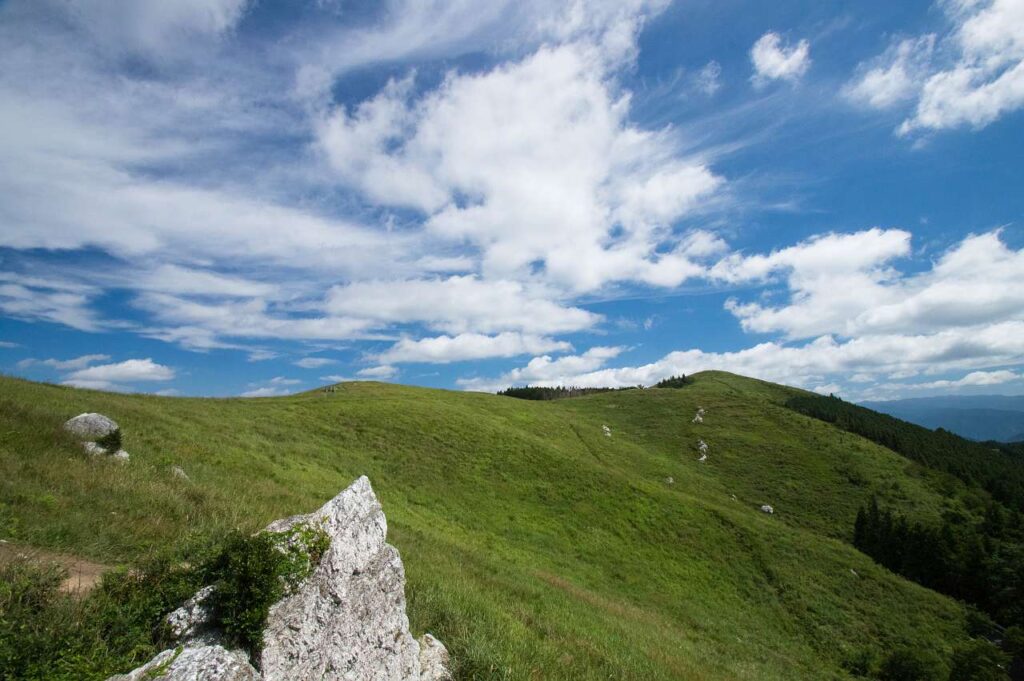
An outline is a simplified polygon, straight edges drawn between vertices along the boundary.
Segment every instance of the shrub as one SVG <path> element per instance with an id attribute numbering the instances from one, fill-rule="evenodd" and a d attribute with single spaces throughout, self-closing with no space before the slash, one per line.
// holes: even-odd
<path id="1" fill-rule="evenodd" d="M 105 678 L 111 672 L 132 668 L 149 659 L 159 650 L 154 634 L 163 616 L 191 594 L 198 583 L 196 576 L 177 561 L 167 558 L 149 562 L 137 570 L 108 573 L 99 586 L 84 599 L 61 591 L 60 584 L 66 574 L 55 565 L 16 560 L 0 568 L 0 678 L 35 680 Z"/>
<path id="2" fill-rule="evenodd" d="M 945 677 L 945 672 L 941 660 L 931 652 L 908 647 L 902 647 L 895 650 L 883 661 L 878 672 L 878 678 L 882 681 L 939 681 Z"/>
<path id="3" fill-rule="evenodd" d="M 658 382 L 653 386 L 656 388 L 673 388 L 675 389 L 682 388 L 690 382 L 684 374 L 677 375 L 679 376 L 674 375 Z"/>
<path id="4" fill-rule="evenodd" d="M 237 533 L 229 538 L 218 556 L 204 569 L 215 588 L 210 598 L 214 619 L 224 633 L 228 644 L 247 650 L 256 665 L 262 649 L 262 634 L 271 605 L 297 587 L 300 582 L 314 570 L 330 543 L 329 537 L 320 529 L 301 524 L 286 533 L 262 533 L 252 536 Z"/>
<path id="5" fill-rule="evenodd" d="M 119 428 L 97 440 L 95 443 L 109 452 L 116 452 L 122 448 L 122 436 Z"/>
<path id="6" fill-rule="evenodd" d="M 982 639 L 975 639 L 969 643 L 956 649 L 952 658 L 949 681 L 1006 681 L 1008 677 L 1006 669 L 1010 661 L 1010 656 L 1004 653 L 991 643 Z"/>

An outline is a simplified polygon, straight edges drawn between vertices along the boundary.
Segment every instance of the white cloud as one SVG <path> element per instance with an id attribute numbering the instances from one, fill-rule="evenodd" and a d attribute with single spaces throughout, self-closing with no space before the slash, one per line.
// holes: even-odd
<path id="1" fill-rule="evenodd" d="M 716 61 L 712 60 L 705 65 L 697 74 L 696 83 L 697 89 L 708 96 L 714 95 L 720 88 L 721 86 L 720 78 L 721 74 L 721 65 Z"/>
<path id="2" fill-rule="evenodd" d="M 165 51 L 174 47 L 182 40 L 196 36 L 216 36 L 224 33 L 238 22 L 247 6 L 248 0 L 145 0 L 66 0 L 59 2 L 49 0 L 49 4 L 66 11 L 71 18 L 80 22 L 103 43 L 117 50 L 130 49 Z"/>
<path id="3" fill-rule="evenodd" d="M 0 277 L 0 312 L 11 317 L 32 321 L 42 321 L 61 324 L 83 331 L 98 331 L 104 326 L 90 307 L 96 292 L 90 288 L 71 290 L 46 282 L 7 283 Z"/>
<path id="4" fill-rule="evenodd" d="M 145 359 L 132 359 L 117 363 L 93 366 L 75 371 L 64 378 L 64 383 L 81 387 L 90 387 L 98 389 L 109 389 L 112 384 L 172 380 L 175 376 L 175 371 L 171 368 L 157 363 L 149 358 Z"/>
<path id="5" fill-rule="evenodd" d="M 802 39 L 794 47 L 785 45 L 781 36 L 773 31 L 760 36 L 751 49 L 750 56 L 755 72 L 753 78 L 754 85 L 762 85 L 772 80 L 787 80 L 794 81 L 802 77 L 809 67 L 811 62 L 809 53 L 810 45 L 806 39 Z"/>
<path id="6" fill-rule="evenodd" d="M 437 238 L 469 243 L 481 251 L 481 271 L 487 279 L 520 279 L 537 274 L 550 284 L 580 292 L 595 289 L 610 281 L 632 280 L 659 286 L 674 286 L 701 271 L 681 254 L 663 245 L 673 242 L 671 224 L 694 211 L 722 182 L 701 160 L 684 158 L 673 130 L 645 131 L 628 122 L 629 97 L 613 90 L 602 50 L 591 45 L 576 43 L 543 48 L 520 61 L 479 74 L 450 73 L 440 87 L 420 97 L 414 96 L 412 77 L 389 83 L 379 94 L 353 110 L 333 109 L 322 118 L 318 140 L 341 181 L 357 188 L 377 203 L 413 208 L 426 216 L 427 231 Z"/>
<path id="7" fill-rule="evenodd" d="M 89 354 L 66 360 L 60 360 L 52 358 L 43 360 L 31 359 L 22 360 L 16 365 L 20 368 L 26 368 L 37 364 L 51 367 L 59 371 L 67 371 L 83 369 L 89 365 L 98 362 L 109 360 L 111 356 L 104 354 Z"/>
<path id="8" fill-rule="evenodd" d="M 301 384 L 304 381 L 281 376 L 277 376 L 265 381 L 248 384 L 249 390 L 240 393 L 240 397 L 265 397 L 286 395 L 290 393 L 289 387 Z"/>
<path id="9" fill-rule="evenodd" d="M 955 380 L 941 380 L 925 383 L 907 385 L 903 387 L 914 389 L 945 389 L 972 386 L 986 386 L 997 385 L 1024 379 L 1024 375 L 1010 370 L 998 370 L 996 371 L 975 371 Z"/>
<path id="10" fill-rule="evenodd" d="M 561 333 L 582 330 L 595 325 L 602 317 L 580 308 L 564 306 L 549 299 L 550 293 L 544 289 L 533 290 L 519 282 L 507 280 L 484 280 L 471 274 L 440 279 L 355 282 L 347 285 L 333 287 L 327 294 L 324 306 L 328 313 L 369 320 L 377 324 L 420 322 L 433 329 L 455 333 L 472 331 L 486 333 L 510 330 L 538 333 Z"/>
<path id="11" fill-rule="evenodd" d="M 174 294 L 235 297 L 261 297 L 272 296 L 279 290 L 279 286 L 224 275 L 212 272 L 169 264 L 162 264 L 135 277 L 130 288 Z"/>
<path id="12" fill-rule="evenodd" d="M 465 333 L 454 336 L 443 335 L 416 340 L 404 338 L 375 358 L 384 363 L 407 363 L 418 362 L 443 363 L 501 357 L 511 357 L 528 354 L 537 354 L 572 350 L 571 344 L 565 341 L 557 341 L 547 337 L 523 334 L 515 332 L 506 332 L 491 336 L 475 333 Z"/>
<path id="13" fill-rule="evenodd" d="M 208 303 L 162 294 L 144 294 L 135 303 L 167 327 L 155 327 L 144 332 L 148 335 L 199 349 L 225 347 L 217 337 L 339 340 L 355 338 L 373 338 L 378 336 L 370 331 L 372 324 L 367 320 L 350 317 L 323 315 L 298 317 L 275 313 L 266 301 L 259 299 Z"/>
<path id="14" fill-rule="evenodd" d="M 910 234 L 904 231 L 874 229 L 852 234 L 822 236 L 766 256 L 729 256 L 712 269 L 713 275 L 730 282 L 764 278 L 776 273 L 785 273 L 790 299 L 786 304 L 774 306 L 730 300 L 726 307 L 739 318 L 745 331 L 780 332 L 791 338 L 805 338 L 824 333 L 850 337 L 881 333 L 915 333 L 1024 319 L 1024 249 L 1013 251 L 1001 240 L 999 231 L 969 236 L 946 252 L 927 271 L 905 276 L 890 267 L 891 261 L 910 253 Z"/>
<path id="15" fill-rule="evenodd" d="M 565 356 L 554 359 L 547 355 L 534 358 L 524 367 L 514 369 L 495 379 L 459 379 L 458 384 L 466 390 L 487 391 L 494 391 L 514 385 L 585 385 L 578 382 L 578 378 L 603 366 L 610 360 L 618 356 L 626 348 L 598 346 L 590 349 L 580 355 Z"/>
<path id="16" fill-rule="evenodd" d="M 938 4 L 947 12 L 952 29 L 945 38 L 937 40 L 931 35 L 902 41 L 890 47 L 883 56 L 860 67 L 861 74 L 847 89 L 848 93 L 876 108 L 887 108 L 909 99 L 914 101 L 913 110 L 898 128 L 898 133 L 904 135 L 920 131 L 941 130 L 962 127 L 982 128 L 1007 113 L 1024 107 L 1024 3 L 1020 0 L 948 0 Z"/>
<path id="17" fill-rule="evenodd" d="M 535 358 L 525 367 L 514 370 L 496 379 L 468 379 L 459 382 L 466 389 L 495 390 L 512 383 L 526 380 L 544 385 L 560 384 L 587 387 L 623 387 L 641 384 L 649 385 L 673 375 L 716 369 L 792 385 L 813 387 L 827 382 L 840 383 L 853 373 L 868 374 L 876 377 L 897 372 L 916 371 L 941 372 L 1024 363 L 1024 321 L 1009 321 L 987 326 L 949 330 L 927 335 L 872 335 L 840 342 L 830 336 L 823 336 L 797 347 L 768 342 L 734 352 L 710 352 L 694 349 L 671 352 L 655 362 L 643 365 L 601 369 L 583 366 L 567 371 L 555 369 L 550 358 Z"/>
<path id="18" fill-rule="evenodd" d="M 14 342 L 6 341 L 0 341 L 0 348 L 4 348 L 7 349 L 20 347 L 20 344 Z"/>
<path id="19" fill-rule="evenodd" d="M 294 379 L 286 377 L 278 376 L 268 380 L 269 385 L 282 386 L 300 385 L 303 381 L 299 379 Z"/>
<path id="20" fill-rule="evenodd" d="M 239 396 L 245 398 L 282 396 L 288 394 L 288 390 L 283 388 L 269 387 L 262 387 L 242 392 Z"/>
<path id="21" fill-rule="evenodd" d="M 321 357 L 306 357 L 292 363 L 300 368 L 309 369 L 319 368 L 337 363 L 338 360 Z"/>
<path id="22" fill-rule="evenodd" d="M 886 109 L 905 102 L 916 96 L 927 75 L 927 70 L 935 45 L 935 35 L 930 34 L 916 39 L 904 39 L 890 47 L 886 53 L 869 65 L 861 65 L 862 73 L 859 78 L 847 85 L 844 91 L 845 95 L 852 100 L 863 103 L 873 108 Z"/>
<path id="23" fill-rule="evenodd" d="M 375 379 L 384 380 L 392 378 L 398 374 L 398 368 L 386 364 L 367 368 L 358 371 L 357 375 L 362 378 L 367 379 Z"/>

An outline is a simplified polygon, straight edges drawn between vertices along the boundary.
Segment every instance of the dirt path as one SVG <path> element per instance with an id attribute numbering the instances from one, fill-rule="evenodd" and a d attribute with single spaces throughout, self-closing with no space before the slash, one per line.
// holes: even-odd
<path id="1" fill-rule="evenodd" d="M 47 550 L 0 540 L 0 565 L 18 559 L 26 558 L 36 562 L 55 563 L 66 569 L 68 577 L 61 583 L 61 590 L 68 593 L 83 594 L 87 593 L 98 584 L 102 576 L 111 566 L 101 564 L 82 559 L 71 555 L 58 553 Z"/>

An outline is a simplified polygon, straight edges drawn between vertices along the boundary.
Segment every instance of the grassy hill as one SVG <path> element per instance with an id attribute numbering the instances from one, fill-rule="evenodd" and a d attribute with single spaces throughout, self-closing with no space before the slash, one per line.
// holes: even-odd
<path id="1" fill-rule="evenodd" d="M 390 541 L 401 551 L 407 571 L 413 633 L 431 630 L 450 647 L 461 679 L 852 679 L 843 665 L 866 652 L 879 654 L 905 643 L 946 657 L 966 636 L 961 605 L 882 569 L 849 545 L 856 511 L 873 495 L 913 519 L 936 520 L 943 512 L 978 513 L 980 493 L 864 439 L 783 407 L 795 390 L 719 372 L 705 372 L 681 389 L 632 390 L 545 402 L 372 383 L 344 383 L 335 390 L 264 399 L 200 399 L 111 394 L 0 378 L 0 538 L 107 563 L 129 563 L 191 534 L 258 529 L 272 519 L 314 509 L 362 474 L 369 476 L 388 516 Z M 130 464 L 89 460 L 59 428 L 65 419 L 85 411 L 101 411 L 121 423 Z M 696 462 L 698 438 L 711 446 L 707 463 Z M 690 423 L 698 405 L 708 410 L 703 424 Z M 171 466 L 182 466 L 191 482 L 172 476 Z M 772 504 L 775 515 L 761 513 L 761 504 Z"/>

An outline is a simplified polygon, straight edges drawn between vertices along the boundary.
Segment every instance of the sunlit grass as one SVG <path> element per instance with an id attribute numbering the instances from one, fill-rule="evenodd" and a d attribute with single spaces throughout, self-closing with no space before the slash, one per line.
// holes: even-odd
<path id="1" fill-rule="evenodd" d="M 314 509 L 363 474 L 369 476 L 389 518 L 390 540 L 402 553 L 409 581 L 410 616 L 415 633 L 432 630 L 452 649 L 461 678 L 560 679 L 847 679 L 841 663 L 865 647 L 881 651 L 901 642 L 932 649 L 945 657 L 962 636 L 962 609 L 952 601 L 903 580 L 878 567 L 847 544 L 857 509 L 872 494 L 916 517 L 936 517 L 943 509 L 972 503 L 958 483 L 921 469 L 889 451 L 784 408 L 785 388 L 710 371 L 682 389 L 638 390 L 543 402 L 370 383 L 343 384 L 336 392 L 312 392 L 284 398 L 210 400 L 107 394 L 0 378 L 0 537 L 108 562 L 129 562 L 187 534 L 257 529 L 272 519 Z M 99 411 L 120 422 L 129 465 L 89 459 L 59 428 L 64 420 L 84 411 Z M 708 463 L 696 463 L 698 437 L 711 445 Z M 690 423 L 697 405 L 707 408 L 704 425 Z M 171 466 L 182 466 L 192 482 L 173 477 Z M 776 507 L 772 517 L 758 511 L 763 502 Z"/>

